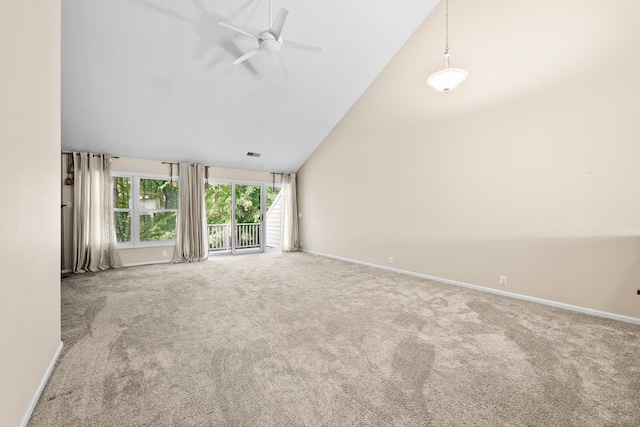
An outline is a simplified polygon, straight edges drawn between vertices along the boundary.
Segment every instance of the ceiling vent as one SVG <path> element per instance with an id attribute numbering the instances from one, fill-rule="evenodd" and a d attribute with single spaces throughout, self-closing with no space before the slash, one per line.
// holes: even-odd
<path id="1" fill-rule="evenodd" d="M 252 157 L 259 157 L 262 155 L 259 153 L 249 152 L 248 151 L 247 156 Z"/>

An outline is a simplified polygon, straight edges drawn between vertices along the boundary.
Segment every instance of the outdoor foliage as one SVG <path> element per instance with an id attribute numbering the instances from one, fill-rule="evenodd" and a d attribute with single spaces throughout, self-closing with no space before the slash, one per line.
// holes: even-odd
<path id="1" fill-rule="evenodd" d="M 140 241 L 153 241 L 172 240 L 176 238 L 176 226 L 177 212 L 179 201 L 179 196 L 178 183 L 169 181 L 152 179 L 140 179 Z M 162 210 L 176 210 L 173 212 L 162 212 Z"/>
<path id="2" fill-rule="evenodd" d="M 113 187 L 114 193 L 114 208 L 129 209 L 129 204 L 131 193 L 131 179 L 127 177 L 114 177 L 114 183 Z M 130 212 L 116 211 L 114 214 L 114 218 L 116 233 L 117 242 L 131 242 L 131 223 Z"/>
<path id="3" fill-rule="evenodd" d="M 141 178 L 139 192 L 139 241 L 152 241 L 173 240 L 176 236 L 176 223 L 179 198 L 178 183 L 164 180 Z M 132 208 L 130 204 L 132 196 L 132 179 L 128 177 L 114 177 L 114 214 L 117 242 L 130 242 L 132 238 Z M 205 190 L 206 211 L 208 224 L 231 224 L 231 218 L 232 184 L 212 184 Z M 260 186 L 246 185 L 236 185 L 236 224 L 254 224 L 260 222 Z M 279 188 L 266 187 L 266 208 L 269 209 L 280 190 Z"/>
<path id="4" fill-rule="evenodd" d="M 139 197 L 140 219 L 140 241 L 158 241 L 175 239 L 176 234 L 176 221 L 178 205 L 178 183 L 164 180 L 150 179 L 140 179 Z M 130 201 L 132 196 L 131 189 L 131 177 L 114 177 L 114 208 L 127 209 L 127 211 L 114 212 L 117 241 L 122 242 L 131 241 L 131 210 Z"/>
<path id="5" fill-rule="evenodd" d="M 209 229 L 209 242 L 211 247 L 221 250 L 228 250 L 231 243 L 232 188 L 232 184 L 212 184 L 205 191 L 205 196 L 207 219 L 207 223 L 218 225 Z M 245 185 L 236 185 L 236 222 L 235 235 L 237 247 L 255 247 L 260 245 L 260 234 L 257 226 L 260 222 L 260 194 L 261 186 Z M 266 191 L 266 208 L 268 211 L 280 189 L 268 187 Z M 257 224 L 249 225 L 238 226 L 238 224 Z"/>
<path id="6" fill-rule="evenodd" d="M 231 224 L 231 184 L 212 184 L 205 191 L 205 198 L 208 224 Z M 236 224 L 249 223 L 260 223 L 260 186 L 242 185 L 236 185 Z M 266 192 L 266 209 L 268 210 L 275 199 L 280 189 L 278 188 L 267 187 Z"/>

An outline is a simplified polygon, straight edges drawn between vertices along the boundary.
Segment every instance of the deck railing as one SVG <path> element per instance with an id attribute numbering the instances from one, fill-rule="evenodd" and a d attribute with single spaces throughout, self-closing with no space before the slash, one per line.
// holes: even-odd
<path id="1" fill-rule="evenodd" d="M 207 224 L 208 231 L 209 251 L 227 251 L 231 250 L 231 224 Z M 255 248 L 260 246 L 260 223 L 244 223 L 235 225 L 236 249 Z"/>

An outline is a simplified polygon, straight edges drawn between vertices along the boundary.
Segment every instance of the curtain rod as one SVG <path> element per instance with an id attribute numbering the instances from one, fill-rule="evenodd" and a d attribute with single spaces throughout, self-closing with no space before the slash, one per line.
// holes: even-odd
<path id="1" fill-rule="evenodd" d="M 169 162 L 163 161 L 160 163 L 165 164 L 173 165 L 178 166 L 179 166 L 179 162 Z M 216 166 L 206 165 L 201 165 L 206 168 L 212 168 Z M 195 165 L 197 163 L 193 163 L 185 162 L 186 163 Z"/>
<path id="2" fill-rule="evenodd" d="M 71 151 L 62 151 L 61 154 L 73 154 L 73 152 Z M 118 159 L 121 157 L 117 156 L 111 156 L 112 159 Z M 100 154 L 90 153 L 91 154 L 94 156 L 100 156 Z"/>

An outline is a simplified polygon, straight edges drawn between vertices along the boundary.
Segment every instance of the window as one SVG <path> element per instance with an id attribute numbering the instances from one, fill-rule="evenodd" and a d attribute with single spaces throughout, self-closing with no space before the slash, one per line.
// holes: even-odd
<path id="1" fill-rule="evenodd" d="M 139 207 L 140 241 L 156 241 L 175 240 L 176 236 L 176 221 L 178 209 L 178 183 L 175 181 L 168 181 L 160 179 L 139 179 Z"/>
<path id="2" fill-rule="evenodd" d="M 121 174 L 114 171 L 113 175 L 114 185 L 114 213 L 117 241 L 123 245 L 152 245 L 158 242 L 165 242 L 175 240 L 179 197 L 178 182 L 167 177 L 132 175 Z"/>
<path id="3" fill-rule="evenodd" d="M 114 220 L 116 231 L 117 242 L 131 242 L 131 177 L 113 177 L 114 201 Z"/>

